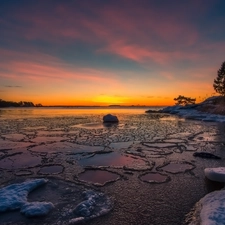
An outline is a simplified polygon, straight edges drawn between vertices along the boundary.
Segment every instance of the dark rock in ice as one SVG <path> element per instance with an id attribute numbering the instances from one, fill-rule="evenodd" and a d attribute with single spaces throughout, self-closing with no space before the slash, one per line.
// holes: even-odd
<path id="1" fill-rule="evenodd" d="M 222 158 L 211 153 L 205 152 L 196 152 L 192 154 L 194 155 L 193 156 L 197 157 L 206 158 L 216 159 L 220 159 Z"/>
<path id="2" fill-rule="evenodd" d="M 118 123 L 119 121 L 117 117 L 118 116 L 110 115 L 112 114 L 108 114 L 104 116 L 103 115 L 103 120 L 104 124 L 106 122 L 111 122 Z"/>

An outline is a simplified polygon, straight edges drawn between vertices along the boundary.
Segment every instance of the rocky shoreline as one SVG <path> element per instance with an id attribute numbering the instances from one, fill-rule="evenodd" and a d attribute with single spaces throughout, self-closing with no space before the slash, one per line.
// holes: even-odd
<path id="1" fill-rule="evenodd" d="M 224 122 L 225 124 L 225 105 L 224 100 L 222 96 L 213 96 L 200 103 L 183 106 L 179 105 L 169 106 L 163 109 L 158 111 L 150 110 L 146 111 L 146 113 L 165 113 L 174 114 L 184 118 L 187 119 L 199 120 L 209 122 Z"/>

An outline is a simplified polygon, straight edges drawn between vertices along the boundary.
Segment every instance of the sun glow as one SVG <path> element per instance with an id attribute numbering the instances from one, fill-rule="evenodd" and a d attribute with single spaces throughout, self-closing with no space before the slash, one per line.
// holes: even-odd
<path id="1" fill-rule="evenodd" d="M 125 97 L 117 96 L 101 95 L 97 96 L 93 99 L 93 102 L 103 105 L 113 105 L 117 104 L 116 105 L 125 103 L 126 102 L 126 98 Z"/>

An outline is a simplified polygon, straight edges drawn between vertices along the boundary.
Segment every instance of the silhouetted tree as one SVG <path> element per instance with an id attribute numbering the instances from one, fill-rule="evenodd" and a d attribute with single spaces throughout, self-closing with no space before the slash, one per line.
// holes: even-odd
<path id="1" fill-rule="evenodd" d="M 43 105 L 39 103 L 40 104 L 34 105 L 34 103 L 32 102 L 21 101 L 19 102 L 7 101 L 0 99 L 0 107 L 36 107 L 34 106 L 39 107 L 40 107 Z"/>
<path id="2" fill-rule="evenodd" d="M 196 98 L 192 98 L 179 95 L 177 98 L 174 98 L 175 101 L 177 101 L 176 105 L 182 105 L 195 104 Z"/>
<path id="3" fill-rule="evenodd" d="M 214 79 L 214 83 L 213 86 L 216 92 L 220 94 L 225 97 L 225 61 L 224 61 L 221 66 L 217 73 L 217 77 L 218 78 Z"/>

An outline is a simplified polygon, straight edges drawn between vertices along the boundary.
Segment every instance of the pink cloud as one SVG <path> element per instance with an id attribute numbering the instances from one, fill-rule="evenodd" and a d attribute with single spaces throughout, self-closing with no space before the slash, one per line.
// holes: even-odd
<path id="1" fill-rule="evenodd" d="M 185 3 L 177 4 L 176 7 L 164 8 L 154 8 L 151 3 L 145 7 L 145 3 L 150 3 L 147 1 L 142 4 L 137 4 L 137 2 L 121 0 L 119 4 L 111 3 L 96 6 L 94 2 L 89 2 L 88 4 L 84 1 L 78 4 L 74 2 L 63 4 L 55 4 L 51 10 L 51 13 L 40 3 L 29 11 L 26 10 L 16 13 L 17 20 L 27 25 L 17 29 L 17 35 L 26 37 L 26 39 L 33 40 L 39 39 L 63 45 L 76 42 L 78 40 L 89 44 L 98 43 L 98 47 L 95 53 L 99 54 L 106 53 L 110 53 L 141 63 L 147 63 L 151 61 L 164 65 L 181 60 L 196 61 L 205 56 L 201 53 L 201 47 L 206 48 L 208 43 L 204 45 L 200 42 L 201 38 L 194 23 L 187 19 L 191 14 L 195 15 L 196 13 L 204 15 L 212 3 L 207 3 L 203 5 L 197 2 L 193 3 Z"/>
<path id="2" fill-rule="evenodd" d="M 105 84 L 107 83 L 110 86 L 118 86 L 120 85 L 116 77 L 112 72 L 93 69 L 87 68 L 83 68 L 75 67 L 62 61 L 57 58 L 45 54 L 37 53 L 33 54 L 27 53 L 22 53 L 0 49 L 0 55 L 4 56 L 4 61 L 0 61 L 0 78 L 6 78 L 21 81 L 27 81 L 28 79 L 42 83 L 55 81 L 60 82 L 66 82 L 77 81 L 98 83 Z"/>
<path id="3" fill-rule="evenodd" d="M 68 41 L 77 40 L 82 40 L 90 43 L 95 42 L 103 43 L 108 51 L 111 50 L 110 46 L 115 46 L 119 40 L 124 43 L 124 48 L 131 45 L 140 47 L 139 52 L 143 52 L 143 58 L 146 54 L 142 49 L 149 48 L 153 51 L 163 52 L 166 45 L 172 45 L 189 46 L 196 42 L 198 38 L 198 34 L 194 27 L 190 24 L 181 19 L 179 21 L 176 16 L 164 10 L 161 13 L 165 14 L 161 17 L 154 8 L 145 8 L 139 4 L 134 5 L 130 2 L 125 1 L 121 1 L 121 5 L 113 4 L 104 5 L 104 8 L 96 7 L 94 3 L 88 6 L 92 15 L 92 17 L 87 13 L 82 13 L 82 11 L 76 10 L 76 4 L 69 5 L 59 5 L 52 9 L 51 14 L 46 10 L 34 10 L 17 13 L 17 19 L 28 25 L 21 27 L 19 35 L 23 35 L 28 39 L 43 39 L 55 42 L 60 40 L 66 44 L 65 39 L 66 37 Z M 158 39 L 159 41 L 164 42 L 164 46 L 157 44 Z M 85 3 L 83 3 L 83 8 L 85 11 Z"/>
<path id="4" fill-rule="evenodd" d="M 153 48 L 147 48 L 143 46 L 129 45 L 127 45 L 122 42 L 116 42 L 104 49 L 98 51 L 101 52 L 112 52 L 125 58 L 127 58 L 140 63 L 146 63 L 150 60 L 163 65 L 171 62 L 174 61 L 183 59 L 196 60 L 200 57 L 200 55 L 196 53 L 190 53 L 188 54 L 184 52 L 178 51 L 170 51 L 172 52 L 166 51 L 158 51 Z"/>

